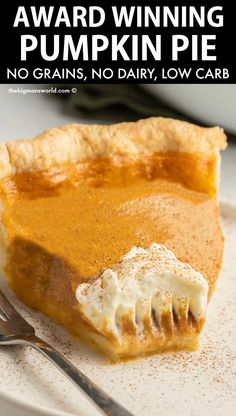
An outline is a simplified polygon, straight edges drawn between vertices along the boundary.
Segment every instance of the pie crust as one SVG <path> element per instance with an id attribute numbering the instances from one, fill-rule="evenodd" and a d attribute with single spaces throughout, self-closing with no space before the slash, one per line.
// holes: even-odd
<path id="1" fill-rule="evenodd" d="M 162 118 L 149 118 L 133 123 L 121 123 L 113 125 L 92 125 L 72 124 L 57 128 L 52 128 L 30 140 L 23 140 L 0 143 L 0 179 L 5 178 L 21 172 L 46 170 L 53 166 L 66 162 L 76 163 L 98 157 L 106 157 L 111 158 L 118 154 L 126 154 L 130 158 L 137 158 L 163 152 L 170 152 L 212 155 L 218 155 L 219 150 L 226 149 L 226 137 L 222 129 L 218 127 L 210 128 L 205 128 L 174 119 Z"/>
<path id="2" fill-rule="evenodd" d="M 226 138 L 221 128 L 203 128 L 181 121 L 164 118 L 153 118 L 131 123 L 123 123 L 107 126 L 74 124 L 48 130 L 33 139 L 0 143 L 0 189 L 1 207 L 0 250 L 2 267 L 10 285 L 20 299 L 30 306 L 40 310 L 62 324 L 72 333 L 113 359 L 143 355 L 165 350 L 185 349 L 192 350 L 197 347 L 199 334 L 205 320 L 205 303 L 212 293 L 219 273 L 223 247 L 223 240 L 218 221 L 219 151 L 226 148 Z M 129 283 L 138 290 L 137 298 L 133 297 L 131 306 L 127 292 Z M 133 276 L 130 270 L 133 261 L 132 250 L 136 250 L 135 260 L 136 270 Z M 152 285 L 148 299 L 143 297 L 146 284 Z M 110 297 L 111 282 L 115 283 L 122 296 L 118 297 L 114 286 Z M 107 298 L 115 302 L 112 308 L 108 308 Z M 105 275 L 113 276 L 108 285 Z M 121 283 L 123 274 L 127 280 L 127 284 Z M 108 323 L 115 322 L 115 328 L 108 327 Z M 144 304 L 148 306 L 146 316 L 143 308 Z M 97 307 L 92 310 L 90 306 L 96 303 Z M 115 314 L 112 322 L 109 313 Z M 145 256 L 145 268 L 141 265 Z M 151 270 L 151 276 L 144 271 Z M 121 305 L 124 299 L 129 303 Z"/>

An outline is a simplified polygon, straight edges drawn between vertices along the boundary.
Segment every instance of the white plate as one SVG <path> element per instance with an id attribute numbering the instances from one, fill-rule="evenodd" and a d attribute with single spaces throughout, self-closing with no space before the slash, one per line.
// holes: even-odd
<path id="1" fill-rule="evenodd" d="M 229 85 L 191 84 L 187 85 L 181 84 L 159 84 L 151 84 L 147 85 L 142 85 L 152 93 L 160 97 L 170 105 L 180 111 L 207 125 L 219 125 L 225 128 L 226 131 L 230 133 L 236 134 L 236 84 Z"/>
<path id="2" fill-rule="evenodd" d="M 202 335 L 201 346 L 199 352 L 187 353 L 166 354 L 118 365 L 110 365 L 101 357 L 90 351 L 84 346 L 76 344 L 65 331 L 37 313 L 26 308 L 14 298 L 14 303 L 18 309 L 37 329 L 37 334 L 52 344 L 101 387 L 137 416 L 172 416 L 180 414 L 195 416 L 230 416 L 235 413 L 236 399 L 236 386 L 235 382 L 236 368 L 236 301 L 236 287 L 235 283 L 236 273 L 236 206 L 225 203 L 221 206 L 223 227 L 226 240 L 223 267 L 216 291 L 208 308 L 207 321 Z M 1 416 L 33 416 L 68 415 L 95 416 L 100 414 L 74 386 L 37 352 L 25 347 L 0 347 L 0 400 Z"/>

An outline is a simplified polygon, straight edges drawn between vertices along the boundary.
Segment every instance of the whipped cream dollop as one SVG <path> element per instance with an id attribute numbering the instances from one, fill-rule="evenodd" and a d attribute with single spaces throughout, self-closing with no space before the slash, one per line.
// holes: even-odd
<path id="1" fill-rule="evenodd" d="M 87 321 L 101 333 L 112 332 L 115 336 L 119 336 L 120 323 L 125 317 L 132 321 L 137 330 L 141 331 L 145 322 L 150 321 L 150 325 L 161 327 L 161 322 L 163 314 L 169 313 L 174 322 L 174 315 L 188 318 L 189 311 L 196 321 L 205 318 L 208 290 L 208 284 L 203 276 L 189 265 L 178 260 L 172 251 L 168 250 L 164 245 L 153 243 L 148 249 L 134 247 L 115 264 L 112 269 L 106 269 L 96 278 L 86 283 L 80 284 L 76 291 L 76 295 L 80 310 Z"/>

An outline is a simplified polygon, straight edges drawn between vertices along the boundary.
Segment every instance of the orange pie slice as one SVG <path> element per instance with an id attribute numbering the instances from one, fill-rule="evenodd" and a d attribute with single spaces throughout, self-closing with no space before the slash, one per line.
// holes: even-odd
<path id="1" fill-rule="evenodd" d="M 24 303 L 44 313 L 63 325 L 72 333 L 93 347 L 114 359 L 148 354 L 166 350 L 193 350 L 197 348 L 199 335 L 204 322 L 207 302 L 212 292 L 220 270 L 223 247 L 223 239 L 218 219 L 219 150 L 226 147 L 225 135 L 220 128 L 203 128 L 180 121 L 161 118 L 152 118 L 138 122 L 104 126 L 75 124 L 48 130 L 31 140 L 14 141 L 0 144 L 0 187 L 1 209 L 0 246 L 2 267 L 11 288 Z"/>

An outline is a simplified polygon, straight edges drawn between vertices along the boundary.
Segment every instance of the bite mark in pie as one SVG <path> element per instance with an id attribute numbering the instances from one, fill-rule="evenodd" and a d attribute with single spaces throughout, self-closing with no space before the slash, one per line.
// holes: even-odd
<path id="1" fill-rule="evenodd" d="M 223 239 L 218 220 L 218 192 L 219 150 L 226 147 L 225 135 L 220 128 L 203 128 L 175 120 L 159 118 L 154 118 L 132 123 L 123 123 L 109 126 L 71 125 L 47 130 L 41 135 L 33 139 L 0 144 L 0 188 L 2 220 L 0 244 L 3 268 L 12 289 L 23 302 L 53 318 L 90 345 L 115 359 L 173 349 L 193 350 L 197 347 L 199 335 L 204 322 L 207 301 L 211 295 L 220 270 L 223 247 Z"/>

